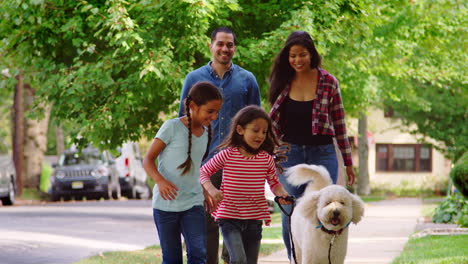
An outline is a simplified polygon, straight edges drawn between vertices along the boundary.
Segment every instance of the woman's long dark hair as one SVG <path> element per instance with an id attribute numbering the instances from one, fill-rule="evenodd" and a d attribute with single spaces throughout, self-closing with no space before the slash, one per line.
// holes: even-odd
<path id="1" fill-rule="evenodd" d="M 284 160 L 276 156 L 277 151 L 280 146 L 279 142 L 272 130 L 272 122 L 269 116 L 261 107 L 254 105 L 250 105 L 241 109 L 234 117 L 231 124 L 229 133 L 225 139 L 218 147 L 218 149 L 221 149 L 229 147 L 241 147 L 246 149 L 249 153 L 251 152 L 254 154 L 260 151 L 265 151 L 271 155 L 275 156 L 275 164 L 278 169 L 282 172 L 282 167 L 278 164 Z M 259 118 L 266 120 L 268 124 L 267 134 L 264 141 L 258 150 L 252 151 L 244 140 L 243 136 L 237 133 L 237 126 L 240 126 L 245 129 L 246 125 Z"/>
<path id="2" fill-rule="evenodd" d="M 290 66 L 289 59 L 289 53 L 291 46 L 298 45 L 305 47 L 309 52 L 311 57 L 310 66 L 313 69 L 319 67 L 321 63 L 321 58 L 315 46 L 314 42 L 308 33 L 304 31 L 297 31 L 290 34 L 284 46 L 280 52 L 276 57 L 272 67 L 271 73 L 269 77 L 270 88 L 269 91 L 268 100 L 271 106 L 273 105 L 280 94 L 293 79 L 296 71 Z"/>
<path id="3" fill-rule="evenodd" d="M 187 159 L 182 164 L 178 166 L 178 169 L 183 169 L 182 175 L 187 173 L 191 168 L 192 162 L 191 158 L 192 136 L 192 131 L 191 127 L 192 119 L 190 112 L 190 102 L 194 102 L 198 106 L 202 106 L 210 101 L 217 100 L 223 100 L 220 92 L 214 85 L 209 82 L 196 82 L 191 88 L 185 101 L 185 109 L 188 122 L 188 144 Z M 211 123 L 208 128 L 208 141 L 206 150 L 204 155 L 203 160 L 208 156 L 210 146 L 212 138 L 212 134 Z"/>

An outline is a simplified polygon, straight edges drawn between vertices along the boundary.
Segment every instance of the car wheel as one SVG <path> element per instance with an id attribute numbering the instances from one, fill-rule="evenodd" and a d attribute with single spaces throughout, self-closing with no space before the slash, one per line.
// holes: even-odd
<path id="1" fill-rule="evenodd" d="M 14 204 L 15 200 L 15 189 L 13 181 L 11 178 L 9 186 L 9 191 L 8 196 L 1 199 L 4 206 L 10 206 Z"/>
<path id="2" fill-rule="evenodd" d="M 128 199 L 136 199 L 137 197 L 137 193 L 138 195 L 137 190 L 135 184 L 133 183 L 130 188 L 131 189 L 127 191 L 127 195 L 126 195 Z"/>
<path id="3" fill-rule="evenodd" d="M 53 193 L 51 196 L 51 200 L 54 201 L 59 201 L 60 199 L 60 195 L 56 194 Z"/>
<path id="4" fill-rule="evenodd" d="M 112 191 L 112 198 L 117 200 L 121 198 L 121 190 L 119 186 L 115 189 L 117 190 Z"/>
<path id="5" fill-rule="evenodd" d="M 140 199 L 149 199 L 151 195 L 152 191 L 149 186 L 145 185 L 145 188 L 144 186 L 143 191 L 137 193 L 137 198 Z"/>
<path id="6" fill-rule="evenodd" d="M 110 199 L 112 196 L 112 189 L 109 183 L 107 186 L 107 190 L 106 188 L 105 192 L 103 192 L 102 197 L 106 200 Z"/>

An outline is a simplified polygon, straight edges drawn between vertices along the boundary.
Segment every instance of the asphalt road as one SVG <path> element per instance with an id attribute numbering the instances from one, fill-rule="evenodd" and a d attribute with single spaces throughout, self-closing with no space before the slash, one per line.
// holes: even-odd
<path id="1" fill-rule="evenodd" d="M 19 206 L 6 207 L 0 205 L 0 264 L 64 264 L 73 263 L 84 258 L 108 251 L 122 251 L 142 249 L 159 243 L 152 216 L 151 200 L 121 200 L 120 201 L 60 202 L 41 205 Z"/>

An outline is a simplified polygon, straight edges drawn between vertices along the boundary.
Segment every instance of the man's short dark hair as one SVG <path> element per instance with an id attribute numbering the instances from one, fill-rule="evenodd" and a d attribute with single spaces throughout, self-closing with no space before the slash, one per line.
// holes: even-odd
<path id="1" fill-rule="evenodd" d="M 236 36 L 234 32 L 229 28 L 225 27 L 219 27 L 214 30 L 213 31 L 211 35 L 211 42 L 213 43 L 216 38 L 217 33 L 219 32 L 223 32 L 228 34 L 232 34 L 234 39 L 234 45 L 236 45 Z"/>

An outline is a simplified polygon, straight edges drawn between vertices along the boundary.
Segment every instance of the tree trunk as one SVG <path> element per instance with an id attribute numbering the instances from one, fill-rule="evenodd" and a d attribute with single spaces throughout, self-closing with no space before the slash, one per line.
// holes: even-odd
<path id="1" fill-rule="evenodd" d="M 23 77 L 21 74 L 15 77 L 19 81 L 15 87 L 14 101 L 12 114 L 13 124 L 13 134 L 12 132 L 13 140 L 13 159 L 15 164 L 16 176 L 16 195 L 21 195 L 22 194 L 24 167 L 23 147 L 24 137 L 24 122 L 23 124 L 24 116 L 24 92 Z"/>
<path id="2" fill-rule="evenodd" d="M 359 136 L 358 145 L 359 165 L 358 182 L 357 180 L 358 186 L 358 195 L 369 195 L 370 193 L 369 177 L 368 162 L 368 154 L 369 156 L 368 150 L 369 146 L 367 136 L 367 117 L 365 113 L 362 113 L 358 122 L 358 128 Z"/>
<path id="3" fill-rule="evenodd" d="M 64 151 L 65 149 L 65 142 L 63 129 L 61 125 L 57 125 L 59 126 L 55 126 L 56 140 L 56 147 L 57 155 L 61 155 Z"/>
<path id="4" fill-rule="evenodd" d="M 35 119 L 25 118 L 24 123 L 25 134 L 24 141 L 24 168 L 23 187 L 39 189 L 41 170 L 42 172 L 42 164 L 47 146 L 47 132 L 50 113 L 50 106 L 40 106 L 44 108 L 44 114 L 43 118 L 39 120 Z M 25 112 L 31 109 L 34 103 L 35 91 L 29 84 L 24 84 L 25 102 Z"/>

